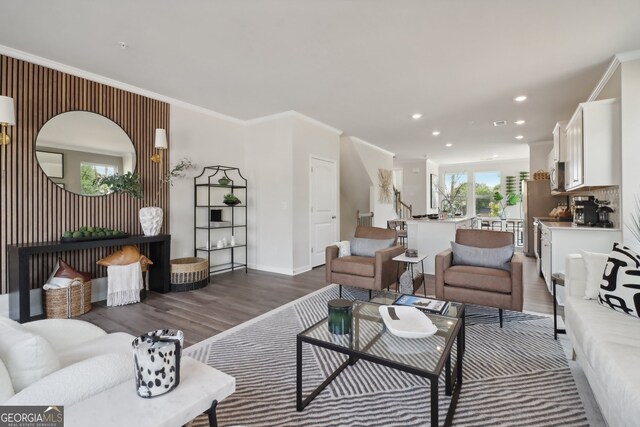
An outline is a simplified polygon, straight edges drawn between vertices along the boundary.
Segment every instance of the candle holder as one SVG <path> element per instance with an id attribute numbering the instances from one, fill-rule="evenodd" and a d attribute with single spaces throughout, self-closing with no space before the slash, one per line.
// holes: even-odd
<path id="1" fill-rule="evenodd" d="M 336 299 L 328 301 L 328 328 L 331 333 L 338 335 L 350 334 L 352 329 L 352 301 L 341 299 Z"/>

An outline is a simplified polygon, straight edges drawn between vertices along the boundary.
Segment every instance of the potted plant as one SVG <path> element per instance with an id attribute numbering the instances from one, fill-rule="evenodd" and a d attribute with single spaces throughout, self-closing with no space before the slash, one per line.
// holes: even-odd
<path id="1" fill-rule="evenodd" d="M 635 212 L 631 214 L 631 224 L 627 223 L 627 227 L 638 242 L 640 244 L 640 196 L 636 195 L 635 198 Z"/>
<path id="2" fill-rule="evenodd" d="M 233 206 L 238 204 L 241 203 L 241 200 L 237 198 L 234 194 L 229 193 L 229 194 L 224 195 L 224 198 L 223 203 L 224 203 L 230 206 Z"/>
<path id="3" fill-rule="evenodd" d="M 165 175 L 161 177 L 161 183 L 155 196 L 152 205 L 140 209 L 139 216 L 144 235 L 149 236 L 155 236 L 159 234 L 163 220 L 163 213 L 162 208 L 155 206 L 157 205 L 163 190 L 168 182 L 172 187 L 174 178 L 180 178 L 185 176 L 186 170 L 194 168 L 194 166 L 189 158 L 185 158 L 176 163 Z"/>
<path id="4" fill-rule="evenodd" d="M 493 195 L 493 201 L 490 205 L 491 211 L 491 216 L 497 216 L 499 215 L 502 219 L 506 219 L 506 206 L 513 206 L 517 204 L 519 200 L 519 196 L 514 193 L 508 193 L 504 197 L 500 192 L 496 191 Z"/>
<path id="5" fill-rule="evenodd" d="M 106 176 L 102 175 L 98 175 L 95 179 L 95 184 L 102 189 L 104 193 L 114 192 L 115 193 L 125 193 L 136 199 L 142 198 L 143 192 L 143 188 L 140 180 L 140 176 L 136 173 L 128 172 L 126 174 L 120 175 L 119 174 Z"/>

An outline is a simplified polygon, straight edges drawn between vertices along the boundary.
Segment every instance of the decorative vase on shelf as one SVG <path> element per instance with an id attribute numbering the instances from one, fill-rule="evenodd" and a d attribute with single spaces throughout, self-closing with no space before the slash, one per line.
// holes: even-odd
<path id="1" fill-rule="evenodd" d="M 225 186 L 229 185 L 231 182 L 231 180 L 229 178 L 225 177 L 221 178 L 218 181 L 219 184 Z"/>
<path id="2" fill-rule="evenodd" d="M 145 236 L 155 236 L 159 234 L 162 226 L 163 218 L 163 212 L 162 208 L 156 207 L 145 207 L 139 210 L 139 217 L 143 232 Z"/>

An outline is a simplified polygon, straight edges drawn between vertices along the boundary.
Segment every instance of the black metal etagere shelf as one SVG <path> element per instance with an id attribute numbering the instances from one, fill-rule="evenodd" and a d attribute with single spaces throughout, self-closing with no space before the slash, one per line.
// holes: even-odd
<path id="1" fill-rule="evenodd" d="M 247 260 L 248 234 L 246 230 L 248 217 L 247 212 L 247 179 L 242 176 L 240 168 L 219 165 L 205 167 L 200 175 L 194 178 L 194 256 L 205 253 L 209 263 L 209 273 L 212 274 L 226 271 L 232 271 L 243 268 L 247 272 Z M 212 222 L 210 215 L 211 209 L 223 209 L 223 217 L 230 218 L 229 225 L 217 225 Z M 236 241 L 234 245 L 229 244 L 219 248 L 214 241 L 220 234 L 224 234 L 223 238 L 230 237 L 243 239 L 245 241 Z M 216 264 L 212 262 L 212 256 L 223 251 L 230 251 L 230 262 L 224 262 Z M 243 203 L 235 205 L 229 204 L 221 204 L 227 192 L 236 195 Z M 206 246 L 198 246 L 198 232 L 202 233 L 206 230 Z M 206 225 L 202 224 L 202 215 L 199 211 L 206 209 Z M 201 194 L 204 187 L 207 195 Z M 238 260 L 240 254 L 244 255 L 243 259 Z M 228 184 L 218 182 L 225 179 Z M 215 234 L 217 230 L 223 230 L 222 232 Z M 244 229 L 244 233 L 237 232 Z M 213 234 L 217 235 L 212 238 Z"/>

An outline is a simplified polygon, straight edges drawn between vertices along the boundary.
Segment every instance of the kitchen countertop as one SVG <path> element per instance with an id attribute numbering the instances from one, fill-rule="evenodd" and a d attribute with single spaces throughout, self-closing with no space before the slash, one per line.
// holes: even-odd
<path id="1" fill-rule="evenodd" d="M 437 223 L 458 223 L 473 219 L 476 217 L 453 217 L 455 218 L 439 219 L 430 219 L 426 218 L 418 219 L 414 219 L 414 218 L 406 220 L 406 224 L 411 224 L 416 223 L 414 224 Z"/>
<path id="2" fill-rule="evenodd" d="M 571 222 L 562 222 L 542 220 L 541 223 L 546 227 L 552 229 L 567 229 L 583 231 L 621 231 L 620 228 L 604 228 L 596 227 L 580 226 L 576 226 Z"/>

